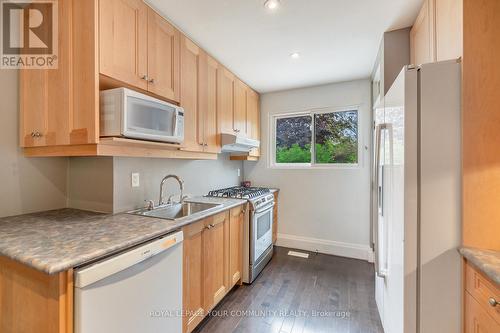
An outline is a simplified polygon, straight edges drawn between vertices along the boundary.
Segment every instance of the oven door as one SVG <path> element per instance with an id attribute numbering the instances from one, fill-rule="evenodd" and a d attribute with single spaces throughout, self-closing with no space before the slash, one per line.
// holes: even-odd
<path id="1" fill-rule="evenodd" d="M 273 203 L 263 208 L 256 210 L 253 214 L 251 224 L 251 252 L 250 262 L 252 265 L 258 262 L 272 243 L 273 210 L 274 202 Z"/>

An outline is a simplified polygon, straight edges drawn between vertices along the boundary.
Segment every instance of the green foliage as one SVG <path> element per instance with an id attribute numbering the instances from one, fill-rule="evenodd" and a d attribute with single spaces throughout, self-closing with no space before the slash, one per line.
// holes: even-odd
<path id="1" fill-rule="evenodd" d="M 341 141 L 335 144 L 331 141 L 326 141 L 325 144 L 316 144 L 316 163 L 325 163 L 323 164 L 338 163 L 353 164 L 357 163 L 357 145 L 355 141 L 348 139 L 342 139 Z"/>
<path id="2" fill-rule="evenodd" d="M 315 114 L 313 118 L 309 116 L 303 116 L 277 119 L 276 152 L 276 163 L 311 163 L 311 142 L 315 142 L 315 163 L 322 164 L 354 164 L 358 162 L 358 113 L 354 109 L 353 111 L 331 112 L 327 113 Z M 314 127 L 314 138 L 312 137 L 311 122 Z"/>
<path id="3" fill-rule="evenodd" d="M 326 141 L 325 144 L 316 144 L 316 163 L 325 164 L 342 163 L 353 164 L 358 162 L 357 149 L 357 143 L 350 139 L 344 139 L 339 142 L 334 144 L 332 141 Z M 294 144 L 289 148 L 278 147 L 276 153 L 276 163 L 311 163 L 310 145 L 306 145 L 302 148 L 298 144 Z"/>
<path id="4" fill-rule="evenodd" d="M 310 145 L 306 145 L 303 147 L 301 147 L 297 144 L 293 144 L 290 148 L 282 147 L 277 147 L 276 156 L 276 163 L 311 163 L 311 158 Z"/>

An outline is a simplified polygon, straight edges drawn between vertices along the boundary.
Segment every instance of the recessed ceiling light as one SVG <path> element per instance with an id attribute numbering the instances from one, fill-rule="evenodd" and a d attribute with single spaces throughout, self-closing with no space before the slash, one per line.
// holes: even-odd
<path id="1" fill-rule="evenodd" d="M 292 59 L 296 59 L 300 58 L 300 54 L 297 52 L 293 52 L 295 53 L 291 53 L 290 56 Z"/>
<path id="2" fill-rule="evenodd" d="M 270 10 L 274 10 L 278 8 L 280 4 L 280 1 L 278 0 L 266 0 L 264 4 L 265 7 Z"/>

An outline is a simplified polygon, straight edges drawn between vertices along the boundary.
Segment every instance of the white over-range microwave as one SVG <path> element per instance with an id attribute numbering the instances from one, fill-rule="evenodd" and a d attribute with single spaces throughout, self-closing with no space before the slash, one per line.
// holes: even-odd
<path id="1" fill-rule="evenodd" d="M 105 137 L 124 137 L 138 139 L 175 143 L 182 143 L 184 139 L 184 112 L 181 107 L 126 88 L 117 88 L 100 92 L 100 136 Z"/>

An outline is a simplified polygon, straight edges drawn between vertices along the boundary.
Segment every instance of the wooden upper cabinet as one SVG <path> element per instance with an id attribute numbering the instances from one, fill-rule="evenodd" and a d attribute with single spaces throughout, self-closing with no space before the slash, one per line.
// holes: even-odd
<path id="1" fill-rule="evenodd" d="M 435 0 L 435 4 L 436 26 L 435 30 L 436 36 L 436 57 L 437 61 L 447 60 L 459 58 L 463 55 L 463 0 Z"/>
<path id="2" fill-rule="evenodd" d="M 223 298 L 230 289 L 229 284 L 228 272 L 229 264 L 229 213 L 225 212 L 206 219 L 205 228 L 203 235 L 203 262 L 205 282 L 204 291 L 205 309 L 210 310 Z"/>
<path id="3" fill-rule="evenodd" d="M 99 2 L 99 17 L 100 73 L 131 86 L 148 91 L 172 101 L 179 102 L 179 61 L 180 33 L 167 21 L 150 8 L 141 0 L 111 0 Z"/>
<path id="4" fill-rule="evenodd" d="M 203 151 L 204 147 L 203 116 L 199 109 L 199 97 L 200 75 L 199 71 L 201 52 L 200 48 L 185 36 L 181 36 L 180 65 L 181 69 L 180 78 L 180 104 L 184 109 L 184 149 L 191 151 Z"/>
<path id="5" fill-rule="evenodd" d="M 219 64 L 205 52 L 202 51 L 201 56 L 201 60 L 199 66 L 199 111 L 203 118 L 203 126 L 200 126 L 198 130 L 199 136 L 203 133 L 204 141 L 204 151 L 208 153 L 217 153 L 221 150 L 218 144 L 217 117 L 217 71 Z"/>
<path id="6" fill-rule="evenodd" d="M 233 96 L 235 79 L 234 75 L 225 68 L 220 65 L 217 72 L 217 106 L 218 128 L 218 133 L 234 133 L 233 120 Z"/>
<path id="7" fill-rule="evenodd" d="M 417 18 L 410 33 L 411 53 L 411 63 L 416 65 L 433 62 L 435 60 L 434 33 L 434 0 L 425 0 Z"/>
<path id="8" fill-rule="evenodd" d="M 425 0 L 418 16 L 411 31 L 410 37 L 411 41 L 411 62 L 416 65 L 459 58 L 463 53 L 463 0 Z"/>
<path id="9" fill-rule="evenodd" d="M 181 50 L 180 54 L 181 70 L 180 80 L 181 84 L 180 105 L 185 109 L 185 129 L 184 150 L 200 152 L 215 153 L 219 153 L 219 149 L 217 137 L 217 73 L 218 63 L 206 53 L 185 36 L 181 36 Z"/>
<path id="10" fill-rule="evenodd" d="M 236 78 L 234 85 L 234 113 L 233 128 L 236 133 L 246 136 L 247 134 L 247 92 L 248 88 L 243 82 Z"/>
<path id="11" fill-rule="evenodd" d="M 260 118 L 259 99 L 259 95 L 254 91 L 248 88 L 247 93 L 247 134 L 249 138 L 260 141 Z M 259 157 L 260 155 L 260 148 L 255 148 L 250 152 L 250 156 Z"/>
<path id="12" fill-rule="evenodd" d="M 243 233 L 244 219 L 245 215 L 244 206 L 240 206 L 230 210 L 230 222 L 229 228 L 230 248 L 229 252 L 230 256 L 229 263 L 229 279 L 230 287 L 232 287 L 241 280 L 242 276 L 242 269 L 243 247 Z"/>
<path id="13" fill-rule="evenodd" d="M 148 31 L 147 38 L 148 42 L 147 46 L 148 64 L 148 90 L 153 93 L 173 101 L 179 101 L 179 59 L 180 37 L 180 32 L 176 29 L 167 21 L 150 8 L 148 8 Z"/>
<path id="14" fill-rule="evenodd" d="M 99 1 L 99 34 L 100 56 L 100 73 L 126 83 L 145 90 L 148 88 L 148 8 L 142 0 L 108 0 L 104 1 Z"/>
<path id="15" fill-rule="evenodd" d="M 58 67 L 54 69 L 19 69 L 19 97 L 20 107 L 19 138 L 20 146 L 28 148 L 35 147 L 89 144 L 97 143 L 99 139 L 98 128 L 99 111 L 98 70 L 99 63 L 97 49 L 98 5 L 97 1 L 58 1 L 58 39 L 59 43 L 58 60 Z"/>

